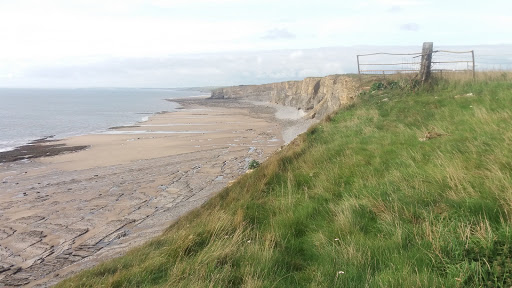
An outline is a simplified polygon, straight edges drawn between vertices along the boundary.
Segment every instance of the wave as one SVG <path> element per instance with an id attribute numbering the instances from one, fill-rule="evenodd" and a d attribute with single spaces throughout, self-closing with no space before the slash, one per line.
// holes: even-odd
<path id="1" fill-rule="evenodd" d="M 17 147 L 0 147 L 0 153 L 3 152 L 11 151 L 15 149 Z"/>
<path id="2" fill-rule="evenodd" d="M 0 141 L 0 153 L 3 152 L 11 151 L 17 148 L 18 147 L 29 144 L 30 142 L 36 140 L 34 139 L 25 139 L 21 140 L 3 141 Z"/>

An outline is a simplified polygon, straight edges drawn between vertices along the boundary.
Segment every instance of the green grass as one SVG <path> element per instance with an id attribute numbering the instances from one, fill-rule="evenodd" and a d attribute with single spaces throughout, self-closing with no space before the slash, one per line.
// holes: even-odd
<path id="1" fill-rule="evenodd" d="M 431 86 L 413 90 L 396 87 L 361 94 L 357 102 L 333 115 L 301 136 L 254 171 L 220 193 L 200 209 L 193 211 L 168 229 L 163 235 L 121 257 L 97 266 L 61 283 L 57 287 L 381 287 L 510 287 L 512 283 L 512 83 L 507 79 L 494 79 L 475 82 L 443 80 Z M 428 131 L 439 133 L 437 138 L 420 141 Z M 470 93 L 475 95 L 458 97 Z"/>

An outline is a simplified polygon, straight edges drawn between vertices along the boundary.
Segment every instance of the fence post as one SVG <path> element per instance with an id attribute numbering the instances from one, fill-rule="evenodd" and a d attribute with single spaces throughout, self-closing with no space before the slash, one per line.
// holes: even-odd
<path id="1" fill-rule="evenodd" d="M 422 83 L 428 82 L 430 78 L 431 71 L 431 67 L 433 48 L 433 42 L 424 42 L 423 45 L 421 58 L 420 77 Z"/>
<path id="2" fill-rule="evenodd" d="M 471 51 L 472 55 L 472 72 L 473 80 L 475 80 L 475 63 L 474 50 Z"/>
<path id="3" fill-rule="evenodd" d="M 360 67 L 359 56 L 361 55 L 357 55 L 357 60 L 358 72 L 360 84 L 362 84 L 362 80 L 361 76 Z"/>

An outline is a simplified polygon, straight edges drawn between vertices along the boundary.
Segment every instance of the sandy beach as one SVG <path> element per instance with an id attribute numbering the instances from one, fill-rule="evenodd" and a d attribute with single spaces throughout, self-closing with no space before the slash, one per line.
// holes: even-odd
<path id="1" fill-rule="evenodd" d="M 103 133 L 76 137 L 39 145 L 62 145 L 60 147 L 82 147 L 78 150 L 47 157 L 0 163 L 0 286 L 48 287 L 84 268 L 90 267 L 104 260 L 117 256 L 157 235 L 186 212 L 198 207 L 236 178 L 247 171 L 249 162 L 254 159 L 261 162 L 312 124 L 313 120 L 304 120 L 296 109 L 268 104 L 226 100 L 190 99 L 177 101 L 183 106 L 179 111 L 154 115 L 148 121 L 127 127 L 118 127 Z"/>

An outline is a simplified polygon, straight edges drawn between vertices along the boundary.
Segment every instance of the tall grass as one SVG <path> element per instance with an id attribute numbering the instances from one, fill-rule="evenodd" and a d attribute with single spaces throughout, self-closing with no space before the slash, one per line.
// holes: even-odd
<path id="1" fill-rule="evenodd" d="M 507 78 L 475 81 L 439 80 L 433 85 L 420 88 L 395 86 L 361 94 L 356 103 L 341 110 L 310 130 L 272 157 L 253 172 L 242 177 L 198 210 L 192 212 L 170 227 L 163 235 L 123 256 L 81 273 L 61 283 L 57 287 L 391 287 L 510 287 L 512 283 L 512 128 L 512 83 Z"/>

